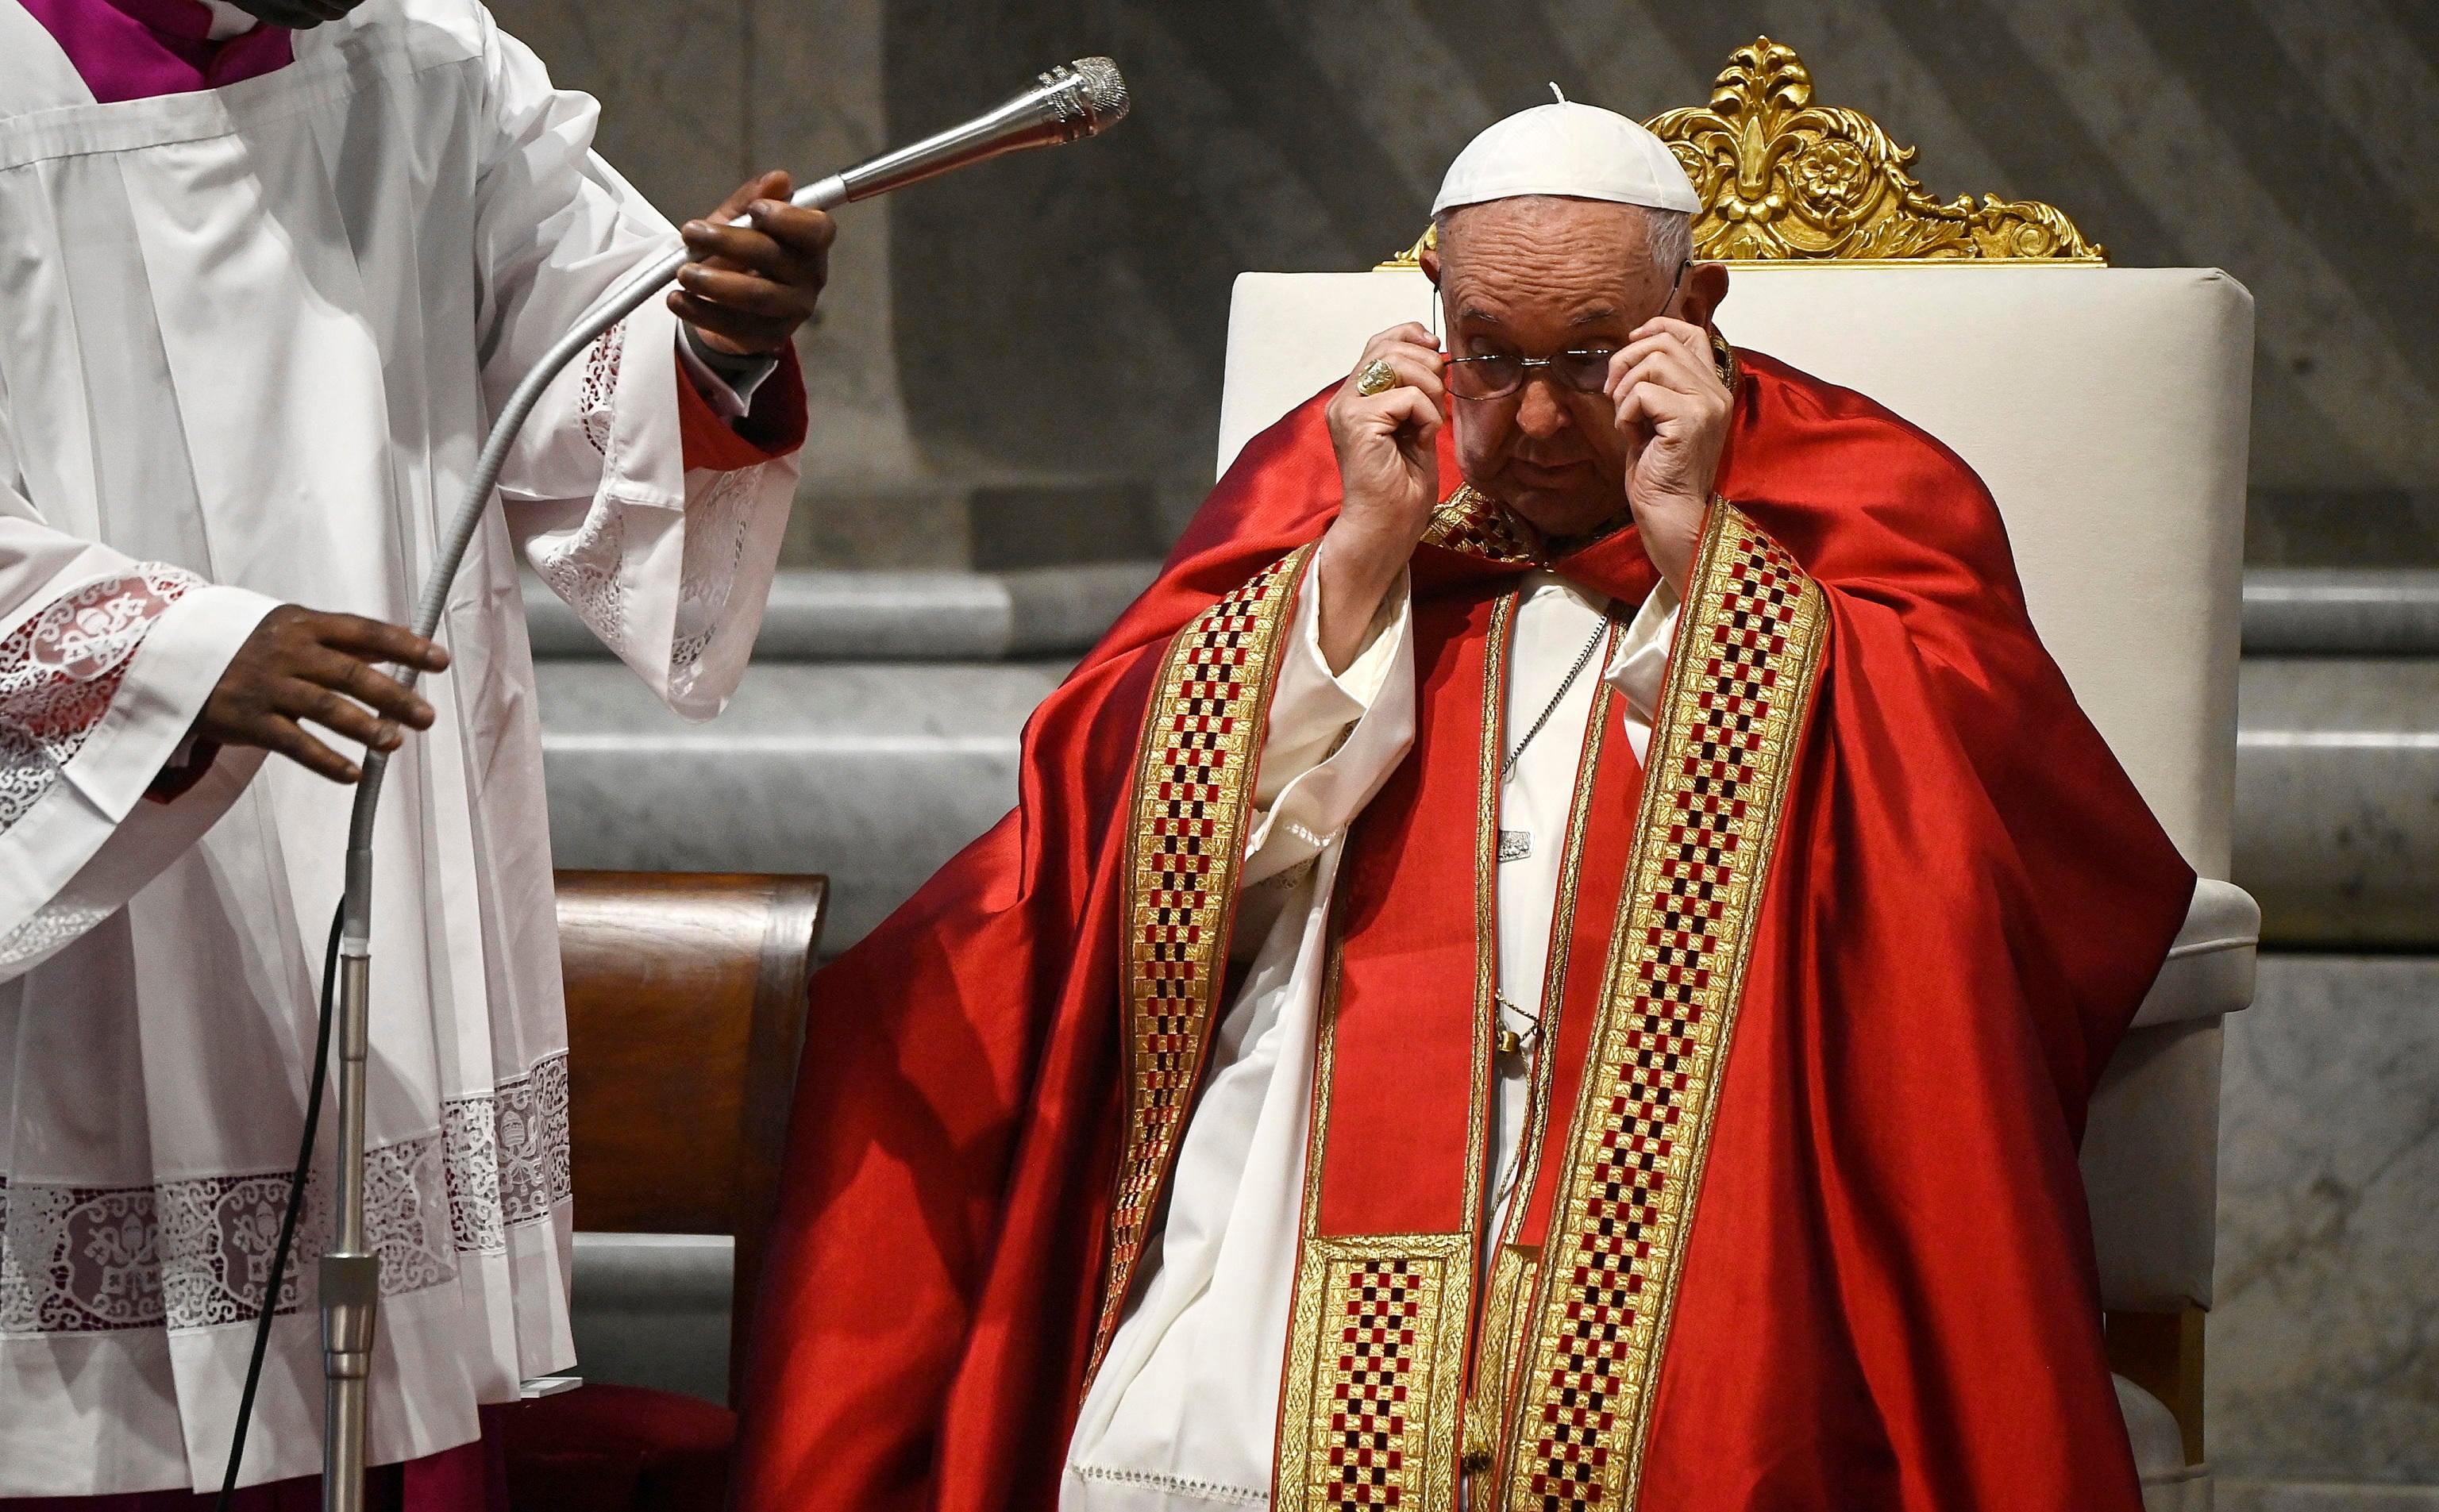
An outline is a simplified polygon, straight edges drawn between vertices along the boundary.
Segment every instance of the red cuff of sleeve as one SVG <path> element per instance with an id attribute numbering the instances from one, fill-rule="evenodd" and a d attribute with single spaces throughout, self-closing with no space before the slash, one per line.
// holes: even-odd
<path id="1" fill-rule="evenodd" d="M 679 358 L 678 387 L 684 467 L 727 472 L 765 463 L 792 454 L 803 445 L 808 426 L 807 400 L 797 354 L 792 345 L 782 355 L 775 369 L 756 388 L 751 411 L 733 425 L 719 416 L 702 397 Z"/>

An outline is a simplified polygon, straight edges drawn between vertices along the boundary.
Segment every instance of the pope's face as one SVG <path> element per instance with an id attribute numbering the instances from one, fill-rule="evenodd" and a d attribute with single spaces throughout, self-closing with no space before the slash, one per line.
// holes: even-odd
<path id="1" fill-rule="evenodd" d="M 1636 208 L 1600 202 L 1539 196 L 1492 202 L 1459 209 L 1443 222 L 1440 256 L 1424 263 L 1440 286 L 1451 358 L 1504 355 L 1536 358 L 1624 347 L 1638 326 L 1665 311 L 1700 324 L 1709 311 L 1688 310 L 1677 266 L 1656 266 L 1646 244 L 1646 216 Z M 1573 387 L 1558 366 L 1526 368 L 1527 380 L 1518 391 L 1501 399 L 1451 398 L 1456 450 L 1466 481 L 1504 503 L 1548 535 L 1581 537 L 1620 520 L 1626 514 L 1627 447 L 1613 421 L 1615 406 L 1604 393 Z"/>
<path id="2" fill-rule="evenodd" d="M 232 0 L 233 4 L 267 24 L 299 29 L 309 29 L 325 22 L 340 19 L 361 4 L 363 0 Z"/>

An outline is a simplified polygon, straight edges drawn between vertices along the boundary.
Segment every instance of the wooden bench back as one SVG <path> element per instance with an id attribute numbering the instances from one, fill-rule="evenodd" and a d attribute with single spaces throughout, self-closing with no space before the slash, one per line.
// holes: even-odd
<path id="1" fill-rule="evenodd" d="M 807 1009 L 807 987 L 826 911 L 828 879 L 803 876 L 562 871 L 557 874 L 557 908 L 568 1021 L 575 1228 L 582 1231 L 725 1234 L 736 1237 L 731 1377 L 733 1400 L 773 1217 Z"/>

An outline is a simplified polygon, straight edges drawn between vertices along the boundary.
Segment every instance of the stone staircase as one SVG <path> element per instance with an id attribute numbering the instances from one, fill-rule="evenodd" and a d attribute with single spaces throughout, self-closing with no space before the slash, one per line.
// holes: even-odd
<path id="1" fill-rule="evenodd" d="M 1150 561 L 982 571 L 784 571 L 775 586 L 753 667 L 724 717 L 700 726 L 671 717 L 544 590 L 531 588 L 527 609 L 539 667 L 555 858 L 560 866 L 828 872 L 836 891 L 828 949 L 845 949 L 1013 803 L 1018 736 L 1028 712 L 1154 573 Z M 2271 948 L 2439 951 L 2439 570 L 2253 569 L 2246 580 L 2234 879 L 2261 899 Z"/>
<path id="2" fill-rule="evenodd" d="M 1154 574 L 1153 561 L 1011 570 L 1006 573 L 785 571 L 775 584 L 753 664 L 726 713 L 711 723 L 692 724 L 668 712 L 547 591 L 528 582 L 528 622 L 535 645 L 555 863 L 562 867 L 828 873 L 833 906 L 823 947 L 832 954 L 858 940 L 936 868 L 1013 805 L 1020 733 L 1030 711 Z"/>

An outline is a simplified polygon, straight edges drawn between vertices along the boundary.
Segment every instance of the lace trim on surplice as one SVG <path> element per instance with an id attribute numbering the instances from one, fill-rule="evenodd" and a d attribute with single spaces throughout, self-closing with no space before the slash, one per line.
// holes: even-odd
<path id="1" fill-rule="evenodd" d="M 671 694 L 682 698 L 690 692 L 705 652 L 731 620 L 730 601 L 746 552 L 760 470 L 756 467 L 720 474 L 687 508 L 681 573 L 681 586 L 670 659 Z"/>
<path id="2" fill-rule="evenodd" d="M 128 665 L 161 614 L 203 581 L 191 574 L 161 563 L 144 563 L 132 571 L 91 581 L 48 603 L 0 642 L 0 832 L 13 826 L 49 792 L 101 721 L 124 679 Z"/>
<path id="3" fill-rule="evenodd" d="M 732 618 L 728 611 L 735 579 L 745 556 L 755 514 L 759 466 L 719 474 L 686 502 L 679 592 L 668 663 L 669 693 L 680 700 L 689 695 L 704 655 Z M 531 557 L 536 573 L 606 644 L 620 648 L 630 637 L 623 570 L 626 545 L 623 509 L 596 506 L 575 530 L 557 542 L 540 544 Z M 606 332 L 587 351 L 578 407 L 583 435 L 606 458 L 614 427 L 615 396 L 622 370 L 626 328 L 624 322 Z"/>
<path id="4" fill-rule="evenodd" d="M 0 1338 L 165 1327 L 189 1328 L 251 1320 L 260 1311 L 290 1173 L 276 1170 L 121 1187 L 92 1187 L 0 1180 Z M 404 1294 L 454 1279 L 461 1255 L 502 1252 L 512 1226 L 546 1221 L 570 1192 L 566 1062 L 561 1051 L 486 1094 L 445 1101 L 441 1132 L 374 1147 L 366 1156 L 366 1221 L 385 1296 Z M 314 1304 L 315 1259 L 329 1248 L 333 1228 L 326 1161 L 312 1171 L 294 1254 L 275 1308 L 284 1314 Z"/>
<path id="5" fill-rule="evenodd" d="M 627 324 L 623 320 L 603 333 L 587 351 L 579 405 L 583 433 L 596 452 L 606 455 L 613 426 L 613 400 L 622 365 Z"/>

